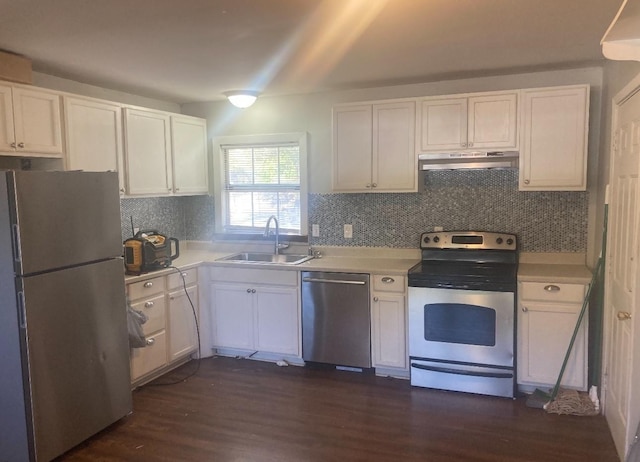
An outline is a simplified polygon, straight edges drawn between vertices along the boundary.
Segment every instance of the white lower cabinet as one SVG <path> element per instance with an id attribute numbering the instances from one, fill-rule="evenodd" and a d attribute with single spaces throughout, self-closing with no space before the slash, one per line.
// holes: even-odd
<path id="1" fill-rule="evenodd" d="M 197 334 L 194 313 L 198 314 L 198 268 L 191 268 L 178 274 L 177 272 L 127 284 L 127 292 L 132 308 L 145 314 L 149 320 L 142 325 L 147 345 L 142 348 L 132 348 L 130 356 L 131 364 L 131 379 L 133 384 L 138 385 L 147 382 L 176 367 L 198 349 Z"/>
<path id="2" fill-rule="evenodd" d="M 211 289 L 211 323 L 212 347 L 218 349 L 239 349 L 295 356 L 300 358 L 300 328 L 299 276 L 297 271 L 288 271 L 213 267 L 211 273 L 212 280 Z"/>
<path id="3" fill-rule="evenodd" d="M 555 385 L 580 312 L 587 286 L 580 284 L 563 284 L 550 282 L 519 282 L 518 320 L 518 384 L 523 386 L 551 388 Z M 587 378 L 587 315 L 585 314 L 581 324 L 561 383 L 564 387 L 586 391 L 588 385 Z"/>
<path id="4" fill-rule="evenodd" d="M 404 276 L 391 275 L 372 275 L 373 287 L 371 295 L 372 360 L 374 368 L 395 368 L 407 370 L 406 323 L 406 281 Z"/>

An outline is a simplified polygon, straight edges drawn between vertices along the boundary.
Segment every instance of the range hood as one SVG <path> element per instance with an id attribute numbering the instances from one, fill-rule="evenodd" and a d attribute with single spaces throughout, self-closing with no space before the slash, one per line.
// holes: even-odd
<path id="1" fill-rule="evenodd" d="M 474 151 L 472 152 L 436 153 L 424 154 L 419 154 L 419 171 L 438 170 L 475 169 L 506 168 L 518 168 L 519 153 L 515 151 L 485 152 L 481 151 Z"/>

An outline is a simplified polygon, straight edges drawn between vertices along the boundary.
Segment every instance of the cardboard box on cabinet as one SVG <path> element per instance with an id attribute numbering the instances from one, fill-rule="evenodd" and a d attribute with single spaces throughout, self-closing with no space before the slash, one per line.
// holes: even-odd
<path id="1" fill-rule="evenodd" d="M 32 84 L 32 65 L 31 60 L 22 56 L 8 52 L 0 50 L 0 80 L 5 80 L 19 83 Z"/>

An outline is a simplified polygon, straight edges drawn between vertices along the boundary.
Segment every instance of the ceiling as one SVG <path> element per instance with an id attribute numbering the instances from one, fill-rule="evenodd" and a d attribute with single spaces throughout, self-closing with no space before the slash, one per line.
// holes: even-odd
<path id="1" fill-rule="evenodd" d="M 0 0 L 0 49 L 30 57 L 36 71 L 107 88 L 180 103 L 222 99 L 224 91 L 250 87 L 267 95 L 289 94 L 423 82 L 470 76 L 587 65 L 603 59 L 599 42 L 623 0 L 113 0 L 103 1 L 81 0 Z"/>

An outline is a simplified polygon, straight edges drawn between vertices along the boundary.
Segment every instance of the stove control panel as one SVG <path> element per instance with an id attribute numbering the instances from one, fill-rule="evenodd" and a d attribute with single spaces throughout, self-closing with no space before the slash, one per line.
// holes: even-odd
<path id="1" fill-rule="evenodd" d="M 516 236 L 512 234 L 489 232 L 467 231 L 452 231 L 448 232 L 426 232 L 421 235 L 421 249 L 467 249 L 490 250 L 510 250 L 515 251 L 517 248 L 517 241 Z"/>

